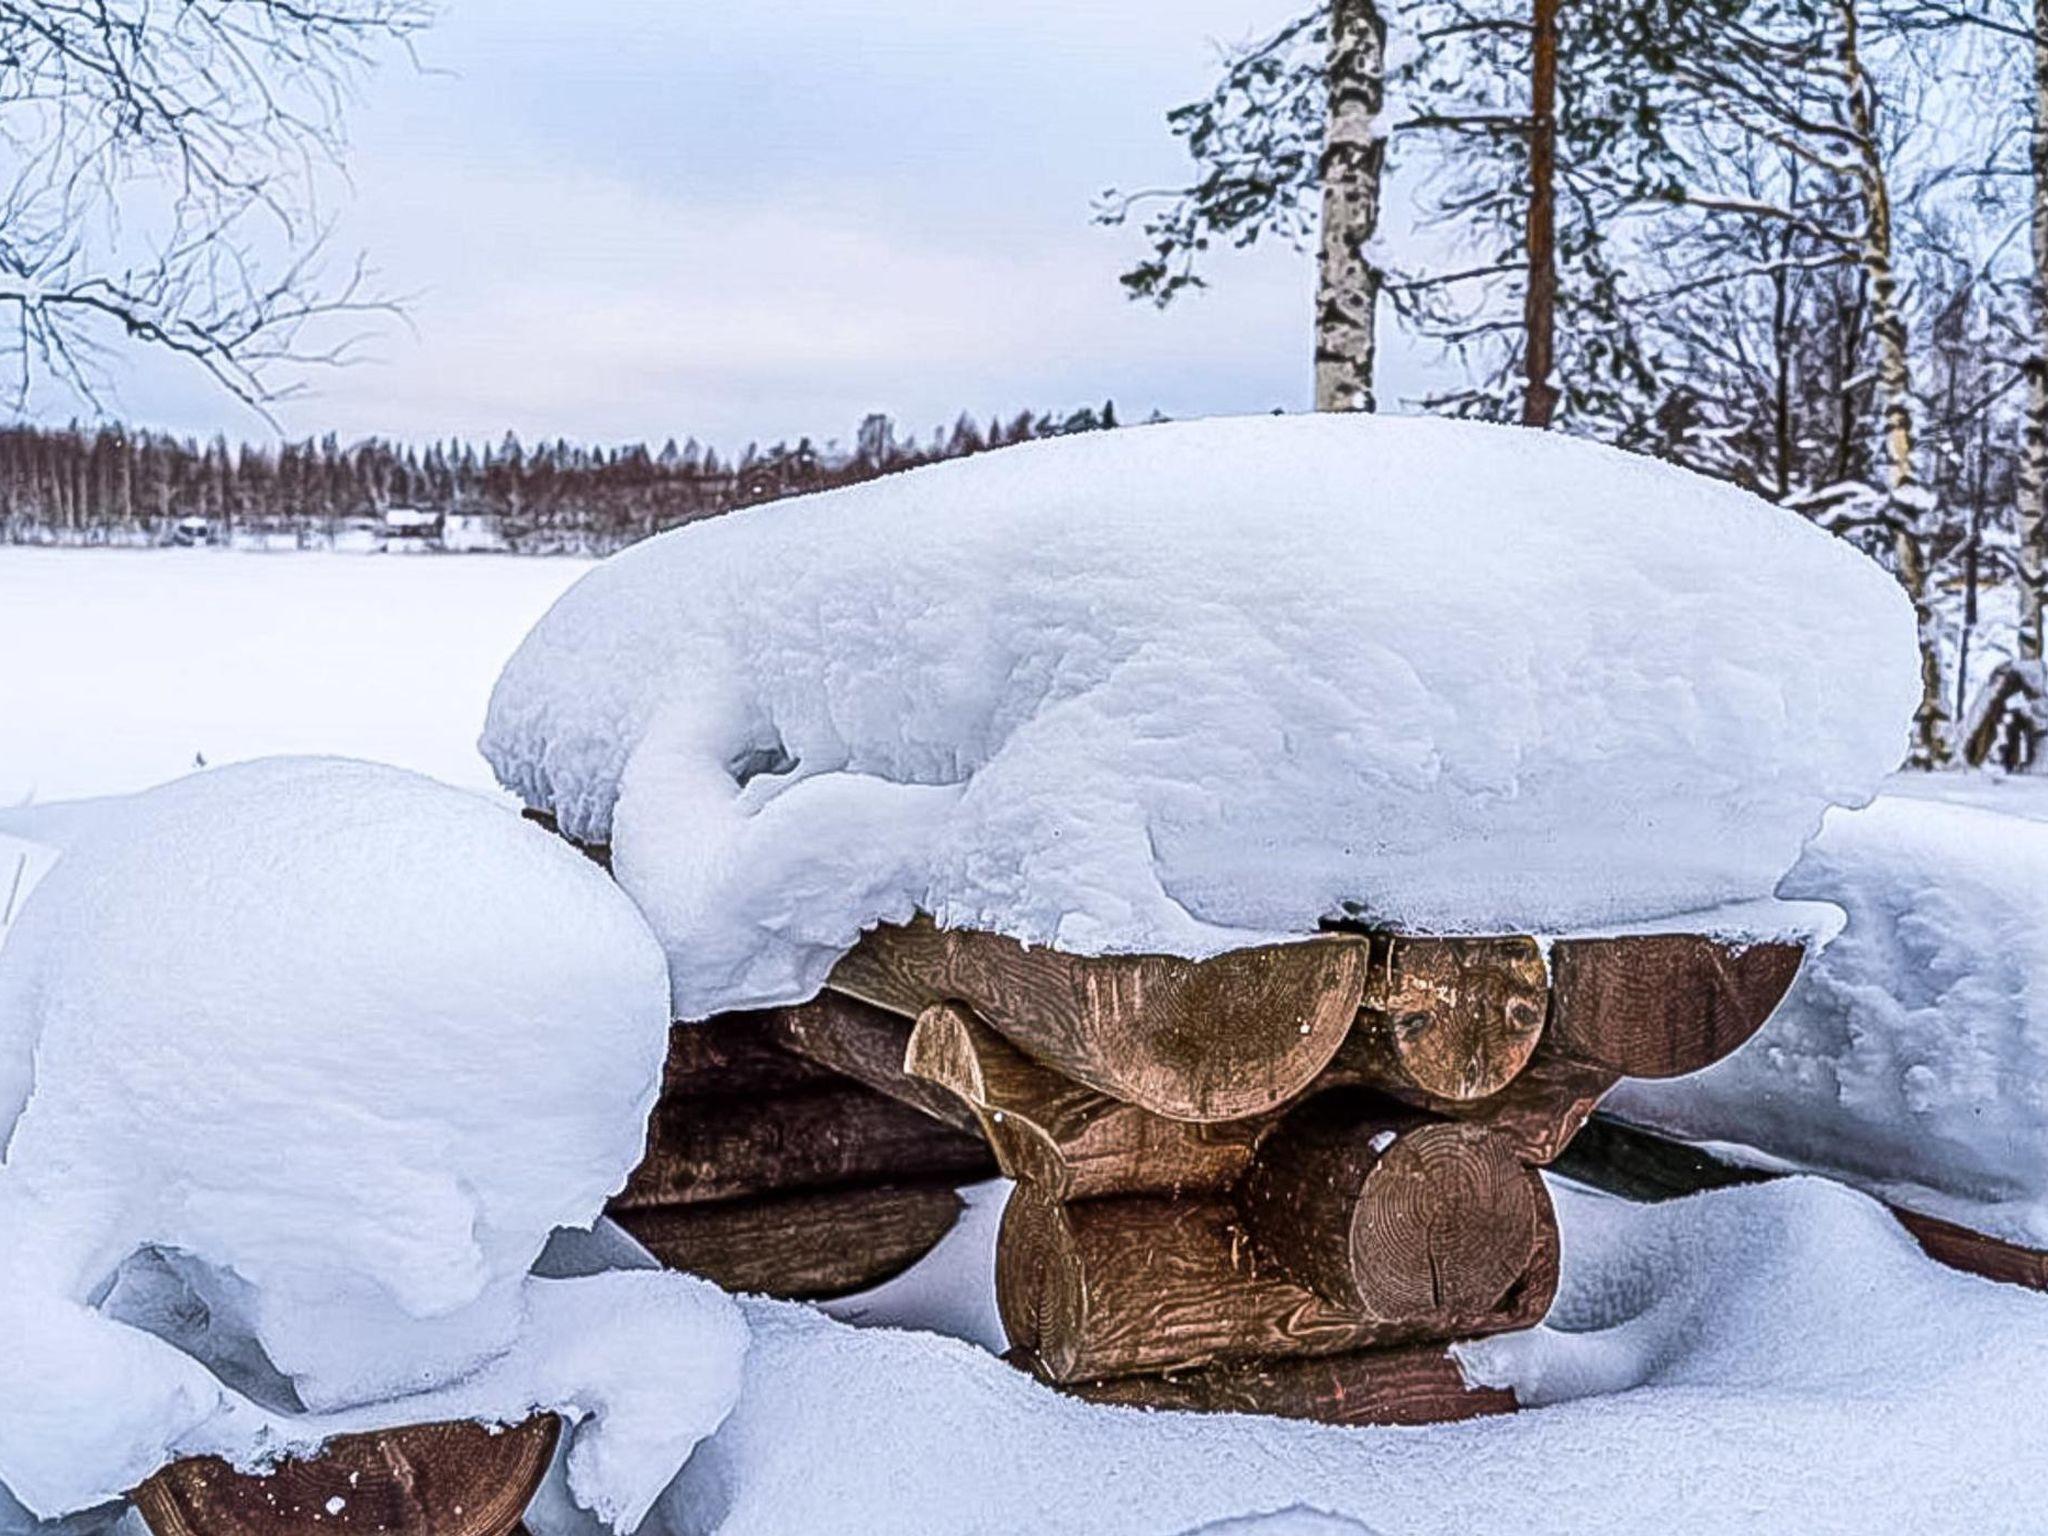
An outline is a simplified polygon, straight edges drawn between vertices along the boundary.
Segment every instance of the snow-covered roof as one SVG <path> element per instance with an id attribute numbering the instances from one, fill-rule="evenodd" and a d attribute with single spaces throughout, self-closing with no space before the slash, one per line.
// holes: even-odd
<path id="1" fill-rule="evenodd" d="M 1663 915 L 1768 894 L 1832 802 L 1861 802 L 1899 758 L 1918 684 L 1911 610 L 1885 572 L 1794 514 L 1674 467 L 1558 436 L 1432 418 L 1264 417 L 1160 425 L 1041 442 L 694 524 L 639 545 L 593 570 L 536 626 L 498 681 L 481 745 L 503 782 L 581 839 L 612 841 L 618 871 L 667 942 L 678 1005 L 690 1014 L 807 995 L 864 926 L 913 911 L 1077 950 L 1206 953 L 1309 930 L 1338 913 L 1420 928 L 1542 932 Z"/>
<path id="2" fill-rule="evenodd" d="M 382 523 L 387 530 L 402 531 L 418 531 L 431 529 L 440 523 L 440 514 L 431 511 L 407 507 L 386 508 L 382 515 Z"/>

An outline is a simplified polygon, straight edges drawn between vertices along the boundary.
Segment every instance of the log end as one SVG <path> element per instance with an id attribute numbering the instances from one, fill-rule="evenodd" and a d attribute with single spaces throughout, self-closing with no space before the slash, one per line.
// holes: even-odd
<path id="1" fill-rule="evenodd" d="M 1491 1312 L 1527 1272 L 1539 1238 L 1539 1185 L 1513 1156 L 1508 1140 L 1479 1125 L 1440 1123 L 1421 1126 L 1397 1137 L 1365 1181 L 1350 1224 L 1350 1253 L 1359 1306 L 1391 1321 L 1419 1318 L 1473 1318 Z"/>
<path id="2" fill-rule="evenodd" d="M 1264 1114 L 1298 1096 L 1330 1062 L 1351 1030 L 1366 986 L 1371 954 L 1365 941 L 1349 935 L 1327 935 L 1305 941 L 1230 952 L 1201 962 L 1166 962 L 1180 984 L 1170 992 L 1155 987 L 1152 1008 L 1142 1010 L 1119 1032 L 1143 1040 L 1144 1051 L 1135 1051 L 1129 1091 L 1119 1095 L 1170 1118 L 1220 1122 Z"/>
<path id="3" fill-rule="evenodd" d="M 1543 1035 L 1550 978 L 1539 944 L 1531 937 L 1422 939 L 1396 935 L 1382 937 L 1376 946 L 1373 1003 L 1361 1017 L 1360 1028 L 1379 1032 L 1400 1076 L 1421 1092 L 1453 1102 L 1480 1099 L 1502 1090 L 1526 1067 Z"/>
<path id="4" fill-rule="evenodd" d="M 1012 1192 L 1002 1216 L 996 1255 L 996 1295 L 999 1317 L 1012 1347 L 1040 1361 L 1055 1380 L 1073 1375 L 1078 1362 L 1078 1341 L 1086 1335 L 1087 1286 L 1064 1206 L 1020 1183 Z"/>
<path id="5" fill-rule="evenodd" d="M 169 1464 L 134 1491 L 134 1503 L 155 1536 L 506 1536 L 518 1525 L 552 1459 L 560 1421 L 543 1415 L 507 1429 L 466 1422 L 440 1423 L 338 1437 L 314 1457 L 285 1461 L 269 1474 L 242 1473 L 218 1457 L 189 1458 Z"/>
<path id="6" fill-rule="evenodd" d="M 1689 934 L 1659 934 L 1601 939 L 1559 940 L 1552 948 L 1553 991 L 1548 1029 L 1559 1048 L 1573 1057 L 1632 1077 L 1666 1078 L 1700 1070 L 1732 1053 L 1760 1029 L 1791 987 L 1805 956 L 1803 945 L 1785 942 L 1744 943 Z"/>

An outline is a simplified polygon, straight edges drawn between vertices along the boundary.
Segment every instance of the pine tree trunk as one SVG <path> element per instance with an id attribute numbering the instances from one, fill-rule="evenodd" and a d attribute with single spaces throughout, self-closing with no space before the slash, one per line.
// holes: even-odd
<path id="1" fill-rule="evenodd" d="M 1552 377 L 1555 366 L 1554 334 L 1557 287 L 1555 240 L 1555 182 L 1558 0 L 1533 0 L 1530 141 L 1530 197 L 1527 219 L 1527 271 L 1524 300 L 1524 425 L 1540 428 L 1550 427 L 1558 396 Z"/>
<path id="2" fill-rule="evenodd" d="M 1368 248 L 1379 221 L 1385 142 L 1378 120 L 1384 93 L 1385 22 L 1374 0 L 1333 0 L 1329 41 L 1327 134 L 1321 162 L 1322 212 L 1316 335 L 1315 404 L 1318 411 L 1373 411 L 1376 407 L 1373 384 L 1376 343 L 1376 310 L 1381 278 Z"/>
<path id="3" fill-rule="evenodd" d="M 2021 661 L 2039 661 L 2044 655 L 2044 597 L 2048 597 L 2048 0 L 2036 0 L 2034 27 L 2034 97 L 2030 152 L 2032 180 L 2031 241 L 2035 266 L 2031 297 L 2034 352 L 2028 363 L 2028 401 L 2020 475 L 2019 516 L 2020 613 L 2018 648 Z"/>
<path id="4" fill-rule="evenodd" d="M 1888 494 L 1898 578 L 1913 603 L 1919 635 L 1922 687 L 1909 760 L 1915 767 L 1936 768 L 1950 761 L 1949 725 L 1935 617 L 1932 606 L 1926 534 L 1926 493 L 1917 478 L 1908 328 L 1898 296 L 1888 179 L 1877 134 L 1875 87 L 1862 67 L 1857 0 L 1836 0 L 1841 26 L 1838 60 L 1845 84 L 1848 119 L 1856 145 L 1866 224 L 1859 257 L 1868 282 L 1872 331 L 1878 347 L 1877 365 Z"/>

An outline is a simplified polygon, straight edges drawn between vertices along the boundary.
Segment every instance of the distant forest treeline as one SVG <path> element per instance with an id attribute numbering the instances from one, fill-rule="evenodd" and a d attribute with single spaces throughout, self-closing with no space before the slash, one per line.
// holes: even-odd
<path id="1" fill-rule="evenodd" d="M 837 486 L 1013 443 L 1117 426 L 1113 402 L 1060 415 L 1026 413 L 982 425 L 966 414 L 926 439 L 899 437 L 892 419 L 878 413 L 863 420 L 850 447 L 804 439 L 725 456 L 695 440 L 595 448 L 558 440 L 528 445 L 510 433 L 494 445 L 453 440 L 419 447 L 372 439 L 344 447 L 334 435 L 269 446 L 231 446 L 223 436 L 206 443 L 117 426 L 0 429 L 0 538 L 9 543 L 146 544 L 167 541 L 181 518 L 205 518 L 218 541 L 323 546 L 355 522 L 398 507 L 493 518 L 502 547 L 533 553 L 606 553 L 654 532 L 739 507 Z"/>

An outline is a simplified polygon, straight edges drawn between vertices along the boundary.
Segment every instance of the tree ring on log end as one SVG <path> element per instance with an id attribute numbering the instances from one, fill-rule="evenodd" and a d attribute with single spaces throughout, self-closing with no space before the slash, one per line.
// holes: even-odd
<path id="1" fill-rule="evenodd" d="M 1350 1224 L 1351 1273 L 1356 1277 L 1360 1306 L 1388 1319 L 1446 1315 L 1471 1316 L 1490 1311 L 1525 1273 L 1538 1236 L 1538 1214 L 1528 1172 L 1513 1158 L 1508 1143 L 1482 1126 L 1444 1123 L 1419 1126 L 1397 1137 L 1365 1179 Z"/>
<path id="2" fill-rule="evenodd" d="M 216 1457 L 187 1458 L 164 1467 L 135 1490 L 133 1501 L 155 1536 L 505 1536 L 518 1525 L 552 1458 L 561 1425 L 547 1414 L 508 1428 L 465 1422 L 438 1423 L 336 1437 L 317 1456 L 283 1461 L 269 1474 L 244 1473 Z"/>
<path id="3" fill-rule="evenodd" d="M 1375 960 L 1384 968 L 1384 1008 L 1373 1021 L 1384 1033 L 1401 1072 L 1415 1088 L 1442 1098 L 1460 1101 L 1483 1098 L 1502 1089 L 1526 1067 L 1541 1037 L 1547 1011 L 1549 978 L 1541 950 L 1534 938 L 1430 939 L 1388 936 Z"/>
<path id="4" fill-rule="evenodd" d="M 998 1314 L 1011 1345 L 1057 1365 L 1065 1342 L 1083 1336 L 1087 1298 L 1086 1280 L 1063 1206 L 1018 1184 L 1006 1204 L 1001 1221 L 996 1256 L 996 1291 Z"/>
<path id="5" fill-rule="evenodd" d="M 1667 1078 L 1700 1070 L 1729 1055 L 1759 1030 L 1792 986 L 1806 953 L 1802 943 L 1774 941 L 1744 942 L 1692 934 L 1670 933 L 1599 939 L 1559 940 L 1551 949 L 1555 981 L 1548 1029 L 1560 1049 L 1579 1060 L 1601 1065 L 1629 1077 Z"/>

